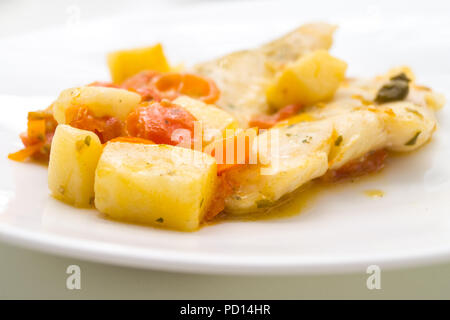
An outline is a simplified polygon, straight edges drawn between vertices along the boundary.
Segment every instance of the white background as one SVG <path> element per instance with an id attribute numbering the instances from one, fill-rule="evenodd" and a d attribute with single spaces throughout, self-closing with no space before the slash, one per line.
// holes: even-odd
<path id="1" fill-rule="evenodd" d="M 382 291 L 367 291 L 365 269 L 356 274 L 316 276 L 264 276 L 250 277 L 189 275 L 147 271 L 114 267 L 51 256 L 0 244 L 0 298 L 214 298 L 264 298 L 268 299 L 285 298 L 450 298 L 450 264 L 405 270 L 387 271 L 382 273 Z M 17 43 L 17 38 L 25 39 L 23 47 L 9 48 L 5 46 L 0 47 L 1 55 L 4 59 L 0 63 L 0 93 L 15 95 L 51 95 L 63 88 L 88 80 L 107 78 L 107 73 L 103 58 L 94 47 L 92 56 L 79 58 L 96 65 L 81 72 L 71 69 L 70 62 L 49 60 L 39 55 L 41 43 L 33 43 L 33 33 L 46 32 L 57 35 L 52 29 L 70 28 L 74 14 L 79 9 L 79 27 L 88 26 L 98 20 L 116 19 L 129 14 L 148 12 L 164 12 L 174 7 L 185 8 L 187 12 L 203 5 L 203 1 L 172 1 L 168 3 L 141 1 L 25 1 L 0 0 L 0 39 L 2 44 Z M 403 1 L 346 1 L 339 4 L 335 1 L 316 1 L 312 4 L 305 1 L 305 8 L 299 13 L 299 22 L 323 18 L 344 25 L 346 15 L 341 12 L 348 9 L 347 16 L 360 17 L 361 26 L 373 29 L 376 34 L 377 25 L 387 17 L 400 20 L 406 30 L 410 29 L 409 37 L 415 37 L 426 45 L 426 36 L 414 28 L 414 22 L 434 24 L 438 29 L 440 20 L 450 18 L 450 13 L 444 1 Z M 52 82 L 41 82 L 34 74 L 27 78 L 26 65 L 40 63 L 47 77 L 53 72 L 45 66 L 60 64 L 59 72 L 65 73 Z M 70 291 L 65 288 L 66 268 L 71 264 L 80 265 L 82 273 L 82 291 Z M 450 63 L 436 51 L 430 64 L 434 67 L 439 67 L 449 75 Z M 355 73 L 366 71 L 371 74 L 383 61 L 368 65 L 350 66 Z M 364 46 L 355 56 L 367 50 L 380 50 L 380 58 L 389 54 L 389 48 L 378 46 L 375 39 L 372 47 Z M 48 39 L 48 44 L 55 46 L 55 50 L 64 51 L 64 39 Z M 450 30 L 439 30 L 444 46 L 450 46 Z M 280 25 L 280 30 L 262 30 L 261 40 L 267 37 L 265 33 L 274 34 L 286 28 Z M 248 1 L 242 5 L 258 7 L 265 3 L 257 1 Z M 333 6 L 341 6 L 340 16 L 332 16 Z M 118 47 L 132 45 L 124 39 L 115 42 Z M 419 70 L 422 79 L 427 79 L 427 70 Z M 35 56 L 31 59 L 29 52 L 20 52 L 27 49 L 34 50 Z M 220 6 L 227 5 L 226 1 L 218 1 L 217 6 L 220 15 Z M 403 61 L 408 62 L 407 48 L 403 48 L 405 55 Z M 77 57 L 75 49 L 66 55 Z M 215 53 L 212 47 L 204 56 Z M 105 45 L 109 49 L 114 46 L 111 41 Z M 17 68 L 11 68 L 11 62 L 19 64 Z M 257 43 L 261 39 L 252 39 L 250 43 Z M 238 5 L 235 0 L 230 5 Z M 233 42 L 228 45 L 233 50 Z M 230 21 L 234 21 L 235 17 L 230 17 Z M 190 54 L 188 49 L 185 57 Z"/>

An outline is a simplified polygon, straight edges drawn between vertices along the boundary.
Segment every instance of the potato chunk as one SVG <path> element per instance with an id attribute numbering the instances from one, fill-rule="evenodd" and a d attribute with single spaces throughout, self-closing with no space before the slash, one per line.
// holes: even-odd
<path id="1" fill-rule="evenodd" d="M 274 84 L 267 89 L 266 95 L 269 104 L 276 108 L 280 108 L 290 104 L 298 104 L 309 105 L 332 98 L 335 92 L 344 78 L 347 65 L 345 62 L 332 56 L 326 50 L 318 50 L 302 57 L 290 65 L 288 65 L 276 79 Z"/>
<path id="2" fill-rule="evenodd" d="M 94 184 L 95 170 L 103 148 L 98 136 L 92 132 L 71 127 L 67 125 L 59 125 L 56 130 L 52 141 L 48 173 L 48 182 L 52 195 L 57 198 L 75 206 L 82 207 L 87 207 L 93 204 L 94 196 Z"/>
<path id="3" fill-rule="evenodd" d="M 217 181 L 217 167 L 215 159 L 203 153 L 184 148 L 165 145 L 148 145 L 116 142 L 107 144 L 101 157 L 96 171 L 95 186 L 95 204 L 98 210 L 115 219 L 166 227 L 186 231 L 193 231 L 198 229 L 204 215 L 208 208 L 215 190 Z"/>
<path id="4" fill-rule="evenodd" d="M 108 64 L 113 82 L 120 85 L 126 79 L 144 70 L 151 70 L 163 72 L 169 71 L 169 65 L 164 54 L 161 44 L 156 44 L 155 46 L 128 50 L 117 51 L 109 54 L 108 57 Z"/>
<path id="5" fill-rule="evenodd" d="M 78 106 L 83 106 L 88 108 L 94 115 L 99 117 L 106 116 L 113 116 L 125 121 L 127 116 L 133 109 L 137 107 L 141 100 L 141 96 L 133 92 L 122 89 L 102 87 L 87 87 L 72 88 L 64 90 L 53 104 L 53 111 L 56 121 L 60 124 L 66 123 L 66 110 L 71 107 Z"/>
<path id="6" fill-rule="evenodd" d="M 239 125 L 235 118 L 225 111 L 213 105 L 206 104 L 201 101 L 184 96 L 182 96 L 173 101 L 174 103 L 179 105 L 191 113 L 196 119 L 202 123 L 203 135 L 203 145 L 207 145 L 217 138 L 221 138 L 224 136 L 227 129 L 236 129 Z"/>
<path id="7" fill-rule="evenodd" d="M 226 211 L 235 214 L 249 213 L 271 206 L 283 196 L 295 190 L 311 180 L 324 174 L 328 168 L 328 156 L 332 135 L 332 124 L 329 120 L 311 122 L 305 122 L 278 128 L 271 129 L 259 135 L 253 145 L 253 152 L 257 151 L 260 161 L 260 165 L 250 165 L 239 168 L 233 169 L 226 173 L 227 177 L 232 184 L 236 186 L 230 196 L 226 198 Z"/>

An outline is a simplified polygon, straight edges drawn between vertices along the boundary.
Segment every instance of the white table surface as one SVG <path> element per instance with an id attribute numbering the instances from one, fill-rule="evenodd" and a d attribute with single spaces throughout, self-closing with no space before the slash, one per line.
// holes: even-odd
<path id="1" fill-rule="evenodd" d="M 49 255 L 0 243 L 0 299 L 49 299 L 53 298 L 70 299 L 90 299 L 94 298 L 131 299 L 328 299 L 332 298 L 349 299 L 393 299 L 398 298 L 419 299 L 450 299 L 450 263 L 446 264 L 400 270 L 382 271 L 381 284 L 383 289 L 370 291 L 366 287 L 367 274 L 362 269 L 360 273 L 337 275 L 292 276 L 223 276 L 180 274 L 116 267 Z M 134 1 L 132 6 L 123 7 L 124 2 L 108 1 L 106 6 L 104 1 L 68 1 L 29 1 L 0 1 L 0 37 L 7 37 L 50 26 L 65 23 L 74 5 L 82 9 L 83 19 L 90 19 L 138 8 L 145 1 Z M 81 266 L 81 290 L 66 290 L 66 268 L 73 264 Z M 190 5 L 188 0 L 171 1 L 171 5 Z M 164 5 L 157 0 L 152 6 Z M 368 2 L 368 8 L 374 8 L 373 4 Z"/>

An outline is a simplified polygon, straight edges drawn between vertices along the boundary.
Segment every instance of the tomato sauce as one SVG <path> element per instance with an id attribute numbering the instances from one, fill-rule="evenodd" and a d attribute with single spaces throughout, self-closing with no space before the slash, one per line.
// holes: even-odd
<path id="1" fill-rule="evenodd" d="M 118 119 L 114 117 L 106 116 L 102 117 L 98 117 L 94 116 L 92 112 L 85 107 L 72 107 L 66 110 L 66 119 L 68 124 L 73 127 L 80 129 L 91 131 L 96 133 L 102 143 L 104 143 L 112 139 L 120 136 L 124 134 L 124 123 Z"/>

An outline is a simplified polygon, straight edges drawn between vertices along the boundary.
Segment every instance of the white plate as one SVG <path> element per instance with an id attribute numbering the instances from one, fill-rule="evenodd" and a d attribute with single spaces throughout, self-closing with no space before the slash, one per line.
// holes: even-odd
<path id="1" fill-rule="evenodd" d="M 301 214 L 288 218 L 247 222 L 233 221 L 206 227 L 195 233 L 182 233 L 113 222 L 93 210 L 75 209 L 48 197 L 45 166 L 16 163 L 6 159 L 6 155 L 20 146 L 17 135 L 25 126 L 25 111 L 46 106 L 60 89 L 108 77 L 104 62 L 104 53 L 115 48 L 149 44 L 162 39 L 173 61 L 195 61 L 266 40 L 301 23 L 313 19 L 329 20 L 342 25 L 333 52 L 349 62 L 351 75 L 373 75 L 397 64 L 410 64 L 416 71 L 420 81 L 445 93 L 450 97 L 450 69 L 446 59 L 450 54 L 449 32 L 450 23 L 445 15 L 449 8 L 438 8 L 431 18 L 412 6 L 404 15 L 396 16 L 394 12 L 403 12 L 403 7 L 394 8 L 392 1 L 378 7 L 359 6 L 356 1 L 350 10 L 341 10 L 331 1 L 327 7 L 319 4 L 312 9 L 284 7 L 277 3 L 225 4 L 185 6 L 182 12 L 174 10 L 161 15 L 156 12 L 147 16 L 140 15 L 83 23 L 74 27 L 52 29 L 0 40 L 0 67 L 2 71 L 0 105 L 4 111 L 0 121 L 0 236 L 3 240 L 43 251 L 113 264 L 178 271 L 217 273 L 304 273 L 362 271 L 369 265 L 376 264 L 383 268 L 422 264 L 450 260 L 450 137 L 450 113 L 447 108 L 438 114 L 440 127 L 430 143 L 417 152 L 392 160 L 382 174 L 353 183 L 343 184 L 324 190 L 308 202 Z M 364 196 L 364 190 L 381 189 L 386 193 L 383 198 L 375 199 Z M 132 30 L 146 30 L 137 33 Z"/>

